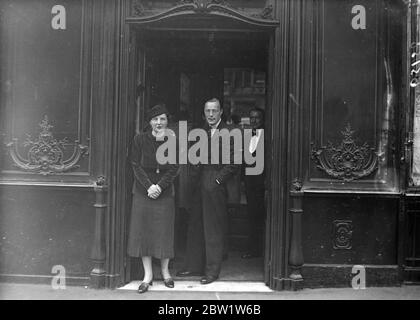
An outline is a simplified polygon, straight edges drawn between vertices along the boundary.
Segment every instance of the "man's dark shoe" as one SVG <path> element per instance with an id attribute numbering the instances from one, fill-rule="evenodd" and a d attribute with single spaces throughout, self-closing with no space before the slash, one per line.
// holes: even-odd
<path id="1" fill-rule="evenodd" d="M 242 255 L 241 258 L 244 259 L 248 259 L 260 257 L 263 255 L 251 253 L 246 253 Z"/>
<path id="2" fill-rule="evenodd" d="M 189 277 L 198 276 L 202 276 L 203 274 L 199 272 L 187 270 L 182 270 L 178 272 L 177 272 L 176 276 L 181 277 Z"/>
<path id="3" fill-rule="evenodd" d="M 218 277 L 212 276 L 207 276 L 203 277 L 200 281 L 201 284 L 206 285 L 204 284 L 209 284 L 217 280 Z"/>

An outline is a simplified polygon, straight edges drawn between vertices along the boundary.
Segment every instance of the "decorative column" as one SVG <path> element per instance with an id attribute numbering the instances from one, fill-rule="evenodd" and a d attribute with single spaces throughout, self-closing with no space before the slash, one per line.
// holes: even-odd
<path id="1" fill-rule="evenodd" d="M 105 267 L 105 260 L 106 256 L 105 251 L 105 220 L 107 204 L 106 203 L 106 196 L 107 188 L 105 178 L 101 175 L 96 182 L 94 189 L 96 198 L 96 201 L 94 205 L 96 213 L 95 214 L 95 226 L 93 246 L 91 256 L 94 266 L 91 272 L 90 277 L 90 287 L 96 289 L 105 288 L 105 276 L 106 272 Z"/>
<path id="2" fill-rule="evenodd" d="M 290 193 L 290 197 L 291 203 L 289 211 L 291 220 L 291 234 L 289 256 L 289 265 L 291 272 L 289 276 L 291 283 L 291 289 L 296 290 L 303 288 L 303 278 L 301 273 L 301 269 L 304 264 L 302 246 L 302 229 L 303 199 L 302 182 L 297 178 L 293 181 Z"/>

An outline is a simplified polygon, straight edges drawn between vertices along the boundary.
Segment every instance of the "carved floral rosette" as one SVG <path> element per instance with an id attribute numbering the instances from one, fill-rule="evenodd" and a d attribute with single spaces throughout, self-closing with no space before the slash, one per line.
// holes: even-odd
<path id="1" fill-rule="evenodd" d="M 32 140 L 29 135 L 23 145 L 25 147 L 29 148 L 26 158 L 22 157 L 19 153 L 18 148 L 18 143 L 17 139 L 13 139 L 13 141 L 5 144 L 8 150 L 14 165 L 23 171 L 45 175 L 49 175 L 67 172 L 81 167 L 76 164 L 80 161 L 81 157 L 88 153 L 88 147 L 81 145 L 77 139 L 74 143 L 74 150 L 72 156 L 68 159 L 64 160 L 64 153 L 65 145 L 69 143 L 66 138 L 58 141 L 54 138 L 51 129 L 53 126 L 49 124 L 47 115 L 46 115 L 39 125 L 41 126 L 41 131 L 37 140 Z"/>
<path id="2" fill-rule="evenodd" d="M 368 176 L 374 172 L 378 167 L 378 155 L 373 148 L 370 148 L 366 142 L 360 146 L 356 144 L 353 135 L 354 132 L 349 124 L 348 124 L 344 131 L 342 131 L 343 139 L 340 145 L 335 146 L 330 142 L 325 146 L 318 150 L 312 150 L 312 158 L 317 165 L 317 168 L 323 171 L 331 177 L 348 182 Z"/>

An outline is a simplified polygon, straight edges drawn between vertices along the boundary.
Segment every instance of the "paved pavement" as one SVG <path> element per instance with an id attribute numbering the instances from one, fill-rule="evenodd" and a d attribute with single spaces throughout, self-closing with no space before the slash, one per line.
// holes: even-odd
<path id="1" fill-rule="evenodd" d="M 351 288 L 329 289 L 306 289 L 295 292 L 288 291 L 276 292 L 224 292 L 182 291 L 160 290 L 150 291 L 141 295 L 132 290 L 110 290 L 106 289 L 102 290 L 96 290 L 83 287 L 77 287 L 67 286 L 66 289 L 54 290 L 50 285 L 28 284 L 0 283 L 0 299 L 3 300 L 72 300 L 338 300 L 420 300 L 420 286 L 411 286 L 376 288 L 367 288 L 363 290 L 355 290 Z"/>

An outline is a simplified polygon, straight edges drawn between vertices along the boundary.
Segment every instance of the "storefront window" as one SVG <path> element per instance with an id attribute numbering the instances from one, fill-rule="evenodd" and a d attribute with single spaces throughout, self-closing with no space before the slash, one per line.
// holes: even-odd
<path id="1" fill-rule="evenodd" d="M 420 186 L 420 80 L 419 76 L 420 72 L 420 30 L 419 26 L 420 14 L 420 10 L 418 3 L 411 9 L 414 11 L 411 17 L 411 23 L 415 25 L 411 28 L 412 32 L 411 39 L 412 39 L 411 52 L 411 56 L 410 85 L 413 96 L 414 108 L 413 117 L 414 115 L 413 124 L 413 148 L 412 171 L 411 178 L 413 186 Z"/>
<path id="2" fill-rule="evenodd" d="M 1 153 L 0 166 L 3 174 L 15 175 L 18 167 L 18 173 L 40 173 L 48 175 L 55 170 L 52 166 L 68 169 L 72 166 L 63 165 L 64 161 L 71 159 L 81 140 L 88 121 L 87 112 L 89 105 L 88 95 L 90 90 L 81 83 L 83 77 L 88 78 L 88 59 L 83 59 L 81 53 L 85 48 L 82 33 L 84 14 L 83 1 L 63 0 L 58 7 L 54 1 L 5 0 L 0 2 L 0 87 L 0 130 L 2 141 L 8 146 L 7 152 Z M 63 17 L 59 25 L 57 22 L 57 11 Z M 37 163 L 45 163 L 41 168 Z"/>
<path id="3" fill-rule="evenodd" d="M 412 176 L 412 181 L 415 186 L 420 186 L 420 86 L 415 89 L 414 121 L 413 126 L 413 155 Z"/>

